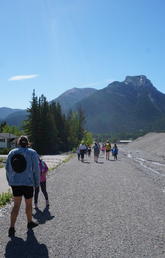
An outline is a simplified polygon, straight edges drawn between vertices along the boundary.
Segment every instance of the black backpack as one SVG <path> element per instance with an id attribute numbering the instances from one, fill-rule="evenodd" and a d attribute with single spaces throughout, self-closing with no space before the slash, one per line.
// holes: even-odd
<path id="1" fill-rule="evenodd" d="M 16 173 L 21 173 L 26 169 L 27 163 L 25 157 L 21 154 L 14 154 L 11 159 L 11 165 L 13 169 Z"/>

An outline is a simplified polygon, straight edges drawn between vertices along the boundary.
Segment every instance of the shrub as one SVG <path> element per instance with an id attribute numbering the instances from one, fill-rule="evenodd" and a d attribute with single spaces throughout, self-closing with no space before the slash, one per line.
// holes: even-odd
<path id="1" fill-rule="evenodd" d="M 0 207 L 4 206 L 6 204 L 11 201 L 12 195 L 11 191 L 10 190 L 6 193 L 1 193 L 0 196 Z"/>

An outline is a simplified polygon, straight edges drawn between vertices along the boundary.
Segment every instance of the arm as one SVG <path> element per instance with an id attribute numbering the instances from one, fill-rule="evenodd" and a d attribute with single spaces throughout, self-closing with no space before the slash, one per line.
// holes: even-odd
<path id="1" fill-rule="evenodd" d="M 32 163 L 33 171 L 33 175 L 35 187 L 39 186 L 40 182 L 40 170 L 39 163 L 39 159 L 38 155 L 36 151 L 35 150 L 32 156 L 32 161 L 33 165 Z"/>
<path id="2" fill-rule="evenodd" d="M 9 152 L 6 162 L 5 166 L 6 172 L 6 178 L 8 182 L 9 186 L 10 184 L 9 185 L 10 181 L 9 183 L 10 180 L 10 175 L 11 173 L 10 168 L 10 164 L 11 156 L 10 152 Z"/>

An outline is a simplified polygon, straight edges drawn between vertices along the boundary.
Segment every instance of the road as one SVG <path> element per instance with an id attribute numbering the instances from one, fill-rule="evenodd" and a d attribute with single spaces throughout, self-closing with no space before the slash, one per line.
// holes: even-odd
<path id="1" fill-rule="evenodd" d="M 139 163 L 134 160 L 129 158 L 122 150 L 117 161 L 107 161 L 103 156 L 99 158 L 99 163 L 93 163 L 93 157 L 86 159 L 84 163 L 78 161 L 76 157 L 63 164 L 55 170 L 50 172 L 47 181 L 47 186 L 50 199 L 50 210 L 45 209 L 45 203 L 42 194 L 40 194 L 39 211 L 33 211 L 34 218 L 38 220 L 40 225 L 31 232 L 27 232 L 26 227 L 26 219 L 24 213 L 24 204 L 22 204 L 21 210 L 16 225 L 16 237 L 11 240 L 7 236 L 10 206 L 6 207 L 0 218 L 0 257 L 24 258 L 25 257 L 34 258 L 48 257 L 52 258 L 57 257 L 61 258 L 65 257 L 88 258 L 140 258 L 142 257 L 165 258 L 165 198 L 164 187 L 160 180 L 156 180 L 157 175 L 148 170 Z"/>

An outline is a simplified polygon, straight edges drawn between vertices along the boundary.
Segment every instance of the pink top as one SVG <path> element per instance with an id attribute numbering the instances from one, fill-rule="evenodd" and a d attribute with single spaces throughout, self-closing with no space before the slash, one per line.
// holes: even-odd
<path id="1" fill-rule="evenodd" d="M 40 173 L 40 182 L 45 182 L 46 180 L 46 175 L 48 170 L 48 166 L 47 165 L 44 161 L 40 159 L 39 161 Z"/>

